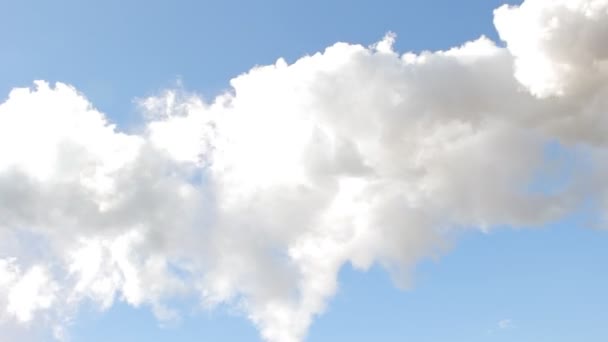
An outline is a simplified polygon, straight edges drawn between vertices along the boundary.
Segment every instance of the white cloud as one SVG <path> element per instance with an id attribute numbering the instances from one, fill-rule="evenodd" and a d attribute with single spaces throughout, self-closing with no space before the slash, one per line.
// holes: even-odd
<path id="1" fill-rule="evenodd" d="M 513 327 L 513 321 L 510 319 L 503 319 L 498 322 L 498 327 L 501 329 L 508 329 Z"/>
<path id="2" fill-rule="evenodd" d="M 339 43 L 289 65 L 281 59 L 274 65 L 258 67 L 232 80 L 232 90 L 209 103 L 175 89 L 140 102 L 147 121 L 142 133 L 122 134 L 73 87 L 37 82 L 33 89 L 14 89 L 0 108 L 0 302 L 6 309 L 0 317 L 3 322 L 26 322 L 43 318 L 64 338 L 62 322 L 76 311 L 80 302 L 89 300 L 106 309 L 119 299 L 135 306 L 148 305 L 160 319 L 173 319 L 177 313 L 165 303 L 174 296 L 198 296 L 205 307 L 227 302 L 241 309 L 268 342 L 301 342 L 314 318 L 323 312 L 327 301 L 337 290 L 339 269 L 348 262 L 363 270 L 376 263 L 390 271 L 399 286 L 409 286 L 408 271 L 419 259 L 437 255 L 449 247 L 449 237 L 463 229 L 490 229 L 496 225 L 533 226 L 555 220 L 574 209 L 586 195 L 608 197 L 602 182 L 594 182 L 605 166 L 605 137 L 606 81 L 602 76 L 605 57 L 602 48 L 586 49 L 605 37 L 603 1 L 543 2 L 528 0 L 520 8 L 504 7 L 496 11 L 496 24 L 508 47 L 502 49 L 484 37 L 446 51 L 399 54 L 393 50 L 394 34 L 369 47 Z M 547 159 L 543 149 L 547 142 L 560 142 L 563 149 L 579 149 L 587 153 L 591 165 L 556 193 L 535 192 L 529 188 L 535 176 L 561 164 Z M 570 29 L 574 19 L 580 33 L 572 52 L 558 49 L 562 36 L 550 14 Z M 517 31 L 521 19 L 530 34 Z"/>
<path id="3" fill-rule="evenodd" d="M 56 286 L 54 282 L 50 280 L 47 271 L 43 268 L 38 266 L 34 266 L 23 275 L 16 283 L 12 285 L 7 297 L 8 297 L 7 313 L 14 315 L 20 322 L 26 322 L 31 320 L 35 311 L 47 309 L 52 305 L 55 299 Z"/>
<path id="4" fill-rule="evenodd" d="M 1 313 L 0 318 L 11 316 L 20 322 L 27 322 L 31 320 L 36 312 L 50 308 L 56 299 L 57 284 L 50 279 L 48 272 L 44 267 L 37 265 L 33 266 L 25 272 L 22 271 L 14 259 L 0 259 L 0 278 L 2 279 L 0 285 L 0 302 L 5 308 L 5 312 Z"/>
<path id="5" fill-rule="evenodd" d="M 516 67 L 515 76 L 534 94 L 542 97 L 588 91 L 604 83 L 608 70 L 608 47 L 604 44 L 608 30 L 608 1 L 602 0 L 525 0 L 521 6 L 513 7 L 505 5 L 495 11 L 495 24 L 501 36 L 507 43 L 509 50 L 516 57 L 515 62 Z"/>

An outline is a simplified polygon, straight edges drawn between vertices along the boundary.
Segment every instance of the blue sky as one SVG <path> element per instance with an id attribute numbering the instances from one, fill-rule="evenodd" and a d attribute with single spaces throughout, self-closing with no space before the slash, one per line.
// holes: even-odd
<path id="1" fill-rule="evenodd" d="M 128 1 L 113 0 L 96 3 L 67 0 L 56 3 L 29 0 L 4 4 L 1 16 L 3 52 L 0 57 L 3 68 L 0 89 L 4 95 L 13 87 L 30 85 L 33 79 L 67 82 L 75 86 L 103 111 L 111 114 L 113 120 L 122 121 L 134 116 L 132 98 L 148 96 L 173 85 L 179 78 L 188 88 L 210 98 L 229 87 L 229 80 L 254 66 L 273 63 L 281 56 L 292 62 L 303 55 L 318 52 L 338 41 L 366 44 L 376 43 L 389 30 L 399 35 L 396 45 L 398 52 L 445 49 L 484 34 L 495 39 L 496 35 L 492 22 L 492 10 L 504 2 L 493 0 L 464 5 L 447 0 L 407 1 L 383 0 L 379 2 L 361 1 L 309 1 L 304 4 L 280 1 L 245 2 L 241 1 Z"/>
<path id="2" fill-rule="evenodd" d="M 3 3 L 0 7 L 0 98 L 5 99 L 12 88 L 30 86 L 35 79 L 72 84 L 124 131 L 129 131 L 141 121 L 135 101 L 178 85 L 209 100 L 230 87 L 229 80 L 257 65 L 273 64 L 280 56 L 292 63 L 302 56 L 320 51 L 338 41 L 370 45 L 378 41 L 390 30 L 398 35 L 393 49 L 399 52 L 448 49 L 484 35 L 498 42 L 492 19 L 492 10 L 506 2 L 497 0 L 464 2 L 443 0 L 421 1 L 258 1 L 117 1 L 86 2 L 73 0 L 45 1 L 24 0 Z M 556 222 L 533 228 L 503 227 L 484 233 L 474 229 L 458 232 L 452 239 L 448 251 L 435 258 L 423 258 L 413 271 L 413 285 L 408 289 L 397 289 L 386 271 L 377 264 L 362 273 L 347 263 L 339 272 L 339 289 L 324 312 L 313 321 L 306 342 L 351 341 L 471 342 L 604 341 L 608 338 L 608 272 L 608 232 L 588 226 L 587 212 L 574 212 Z M 103 312 L 93 305 L 82 305 L 69 325 L 71 342 L 128 342 L 260 341 L 259 333 L 253 324 L 228 305 L 208 311 L 192 305 L 193 300 L 175 301 L 182 314 L 178 322 L 162 323 L 157 320 L 147 306 L 136 308 L 120 302 Z M 52 339 L 38 335 L 40 342 Z"/>
<path id="3" fill-rule="evenodd" d="M 502 230 L 486 235 L 473 233 L 463 236 L 448 254 L 435 261 L 427 260 L 417 267 L 415 286 L 405 291 L 395 288 L 384 269 L 374 268 L 367 272 L 356 271 L 347 266 L 341 272 L 341 288 L 337 296 L 331 300 L 330 308 L 312 325 L 308 341 L 324 341 L 346 340 L 360 342 L 375 340 L 390 342 L 405 341 L 433 342 L 438 341 L 514 341 L 531 342 L 541 340 L 564 342 L 580 339 L 602 342 L 608 334 L 606 323 L 608 300 L 604 294 L 608 281 L 605 266 L 608 260 L 605 232 L 586 229 L 575 219 L 554 226 L 535 230 Z M 75 341 L 134 341 L 138 340 L 163 341 L 259 341 L 257 333 L 249 323 L 227 310 L 185 315 L 184 320 L 175 326 L 162 328 L 150 312 L 131 308 L 125 305 L 119 305 L 103 315 L 89 311 L 75 323 L 73 335 Z M 502 329 L 500 321 L 509 321 Z"/>

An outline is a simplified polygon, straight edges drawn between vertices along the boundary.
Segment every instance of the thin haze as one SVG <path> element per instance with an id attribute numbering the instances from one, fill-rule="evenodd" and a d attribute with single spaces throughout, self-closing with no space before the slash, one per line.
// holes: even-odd
<path id="1" fill-rule="evenodd" d="M 0 328 L 3 335 L 25 340 L 28 331 L 19 328 L 33 322 L 52 331 L 58 340 L 69 338 L 69 323 L 84 302 L 107 310 L 117 301 L 150 308 L 160 321 L 176 319 L 181 313 L 169 303 L 175 298 L 196 298 L 205 309 L 228 303 L 253 323 L 266 342 L 303 342 L 313 320 L 322 313 L 337 290 L 339 270 L 347 263 L 362 271 L 381 264 L 400 287 L 410 286 L 410 269 L 421 259 L 447 253 L 454 234 L 464 230 L 490 230 L 497 226 L 536 227 L 556 221 L 592 201 L 599 213 L 596 224 L 602 229 L 608 190 L 601 177 L 608 168 L 605 113 L 608 102 L 608 0 L 528 0 L 518 7 L 498 7 L 493 18 L 504 47 L 484 37 L 444 51 L 401 54 L 393 50 L 395 35 L 391 33 L 372 46 L 337 43 L 320 52 L 287 64 L 282 58 L 272 65 L 256 67 L 230 81 L 232 89 L 209 102 L 180 88 L 138 101 L 146 122 L 138 132 L 122 133 L 76 89 L 67 84 L 36 81 L 32 88 L 14 88 L 0 108 Z M 560 180 L 552 192 L 535 189 L 539 178 L 574 162 L 582 164 Z M 547 145 L 572 153 L 571 160 L 553 160 L 547 153 Z M 514 324 L 506 318 L 499 327 L 507 329 Z"/>

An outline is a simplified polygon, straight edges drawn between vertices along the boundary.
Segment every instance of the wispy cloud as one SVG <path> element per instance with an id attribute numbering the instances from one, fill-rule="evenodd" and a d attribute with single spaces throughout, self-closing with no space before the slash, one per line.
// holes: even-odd
<path id="1" fill-rule="evenodd" d="M 498 328 L 501 329 L 509 329 L 514 327 L 514 324 L 512 320 L 510 319 L 503 319 L 498 322 Z"/>

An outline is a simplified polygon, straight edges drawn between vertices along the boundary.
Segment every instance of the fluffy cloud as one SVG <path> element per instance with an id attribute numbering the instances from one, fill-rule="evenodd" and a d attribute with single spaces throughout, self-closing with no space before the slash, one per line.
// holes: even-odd
<path id="1" fill-rule="evenodd" d="M 14 89 L 0 108 L 0 271 L 0 330 L 39 319 L 62 334 L 62 324 L 86 300 L 104 309 L 118 299 L 135 306 L 148 305 L 160 319 L 174 319 L 178 313 L 167 304 L 170 298 L 195 295 L 206 308 L 225 302 L 236 306 L 259 328 L 261 336 L 268 342 L 302 342 L 314 317 L 322 313 L 328 299 L 337 291 L 339 269 L 348 262 L 362 270 L 378 263 L 387 269 L 400 287 L 409 285 L 408 270 L 421 258 L 436 256 L 447 249 L 454 234 L 467 229 L 486 230 L 498 225 L 535 226 L 563 217 L 588 197 L 608 198 L 607 192 L 594 181 L 604 168 L 606 129 L 606 51 L 599 42 L 606 39 L 606 1 L 527 1 L 519 7 L 502 7 L 496 11 L 495 24 L 508 47 L 502 48 L 483 37 L 446 51 L 398 54 L 392 49 L 393 34 L 371 47 L 339 43 L 290 65 L 280 59 L 273 65 L 258 67 L 230 81 L 233 89 L 208 103 L 179 89 L 139 101 L 147 122 L 140 132 L 122 133 L 72 87 L 38 82 L 30 89 Z M 556 171 L 584 156 L 590 166 L 564 175 Z M 539 176 L 556 175 L 551 191 L 537 188 Z M 578 151 L 568 158 L 546 152 L 548 144 L 558 144 L 560 151 Z M 564 48 L 564 40 L 577 43 Z"/>
<path id="2" fill-rule="evenodd" d="M 516 70 L 515 75 L 534 94 L 542 97 L 591 91 L 604 83 L 608 70 L 608 47 L 604 44 L 608 27 L 608 0 L 559 0 L 555 1 L 527 0 L 519 7 L 502 6 L 495 11 L 495 24 L 503 40 L 505 40 L 510 51 L 515 57 Z"/>

